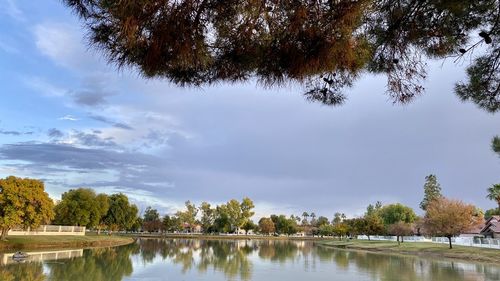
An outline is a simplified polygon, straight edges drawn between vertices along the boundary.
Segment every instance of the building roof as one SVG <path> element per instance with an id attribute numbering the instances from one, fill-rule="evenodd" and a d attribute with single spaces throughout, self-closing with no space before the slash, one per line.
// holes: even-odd
<path id="1" fill-rule="evenodd" d="M 488 223 L 493 221 L 500 222 L 500 215 L 493 215 L 495 216 L 491 216 L 486 222 L 487 225 Z"/>
<path id="2" fill-rule="evenodd" d="M 481 224 L 479 225 L 478 225 L 463 233 L 466 234 L 480 234 L 485 227 L 485 225 Z"/>
<path id="3" fill-rule="evenodd" d="M 500 221 L 490 221 L 490 222 L 486 224 L 486 225 L 481 231 L 481 233 L 493 232 L 494 233 L 500 233 Z"/>

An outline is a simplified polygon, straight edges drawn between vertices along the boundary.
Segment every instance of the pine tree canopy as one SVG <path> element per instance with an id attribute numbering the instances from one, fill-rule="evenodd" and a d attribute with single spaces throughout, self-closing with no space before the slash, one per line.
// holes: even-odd
<path id="1" fill-rule="evenodd" d="M 387 78 L 387 93 L 394 102 L 406 103 L 425 91 L 421 83 L 426 77 L 426 60 L 451 58 L 455 61 L 468 63 L 466 80 L 456 83 L 455 92 L 462 100 L 474 102 L 483 109 L 493 112 L 500 110 L 500 0 L 314 0 L 279 1 L 275 0 L 252 1 L 188 0 L 171 1 L 162 0 L 62 0 L 84 21 L 90 44 L 103 52 L 110 62 L 121 67 L 128 66 L 136 69 L 145 76 L 164 78 L 179 85 L 203 86 L 221 82 L 235 82 L 255 79 L 266 86 L 280 86 L 289 83 L 298 83 L 304 86 L 306 99 L 332 105 L 342 104 L 346 98 L 343 89 L 352 85 L 362 72 L 385 74 Z M 483 50 L 479 56 L 471 56 L 477 47 Z"/>

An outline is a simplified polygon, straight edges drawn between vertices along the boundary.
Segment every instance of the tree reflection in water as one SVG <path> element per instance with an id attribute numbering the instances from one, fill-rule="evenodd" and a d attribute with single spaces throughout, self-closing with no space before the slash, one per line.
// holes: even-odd
<path id="1" fill-rule="evenodd" d="M 84 281 L 88 280 L 99 281 L 119 281 L 133 273 L 133 267 L 131 255 L 138 253 L 139 247 L 136 243 L 124 246 L 111 248 L 103 248 L 84 250 L 83 257 L 79 257 L 61 261 L 47 263 L 50 269 L 50 280 L 59 280 Z"/>
<path id="2" fill-rule="evenodd" d="M 140 274 L 153 278 L 162 278 L 169 274 L 182 274 L 189 278 L 194 273 L 204 274 L 203 280 L 219 280 L 220 276 L 228 280 L 274 280 L 282 278 L 288 280 L 301 280 L 309 278 L 324 278 L 348 276 L 352 280 L 363 279 L 387 281 L 442 281 L 447 280 L 470 281 L 500 280 L 500 268 L 496 266 L 435 259 L 424 259 L 415 257 L 390 255 L 351 251 L 315 246 L 310 242 L 249 240 L 199 240 L 177 239 L 139 239 L 135 244 L 119 247 L 84 250 L 83 256 L 66 260 L 13 264 L 0 266 L 0 280 L 11 281 L 17 280 L 36 281 L 68 280 L 73 281 L 91 280 L 96 281 L 120 281 L 126 277 L 141 278 Z M 270 275 L 269 269 L 277 269 L 278 275 Z M 134 276 L 134 266 L 143 269 Z"/>
<path id="3" fill-rule="evenodd" d="M 42 281 L 47 280 L 47 276 L 43 273 L 43 267 L 41 262 L 32 263 L 25 263 L 11 264 L 3 266 L 0 266 L 0 280 L 5 281 L 16 281 L 20 280 L 27 281 Z"/>

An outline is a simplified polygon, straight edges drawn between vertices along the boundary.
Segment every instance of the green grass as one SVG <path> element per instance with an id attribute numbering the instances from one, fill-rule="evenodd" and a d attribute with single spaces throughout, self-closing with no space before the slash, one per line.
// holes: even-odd
<path id="1" fill-rule="evenodd" d="M 89 247 L 110 246 L 127 244 L 135 241 L 129 237 L 101 235 L 69 236 L 41 236 L 8 236 L 6 241 L 0 241 L 0 250 L 20 249 L 63 248 Z"/>
<path id="2" fill-rule="evenodd" d="M 459 259 L 473 261 L 500 263 L 500 250 L 484 248 L 468 247 L 454 245 L 453 249 L 449 249 L 447 244 L 443 244 L 419 242 L 405 242 L 398 246 L 398 242 L 386 241 L 377 241 L 356 240 L 352 241 L 324 241 L 316 242 L 317 245 L 348 249 L 364 250 L 368 251 L 412 255 L 437 257 Z"/>

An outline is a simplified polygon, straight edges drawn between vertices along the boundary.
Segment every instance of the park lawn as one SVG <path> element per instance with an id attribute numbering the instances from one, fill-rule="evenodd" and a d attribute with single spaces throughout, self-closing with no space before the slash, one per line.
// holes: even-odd
<path id="1" fill-rule="evenodd" d="M 363 250 L 373 252 L 379 252 L 397 254 L 413 255 L 427 257 L 432 257 L 458 259 L 470 261 L 486 262 L 491 263 L 500 263 L 500 250 L 494 249 L 461 246 L 453 245 L 453 249 L 449 249 L 448 244 L 444 244 L 420 242 L 405 242 L 398 246 L 398 242 L 388 241 L 378 241 L 356 240 L 352 240 L 350 241 L 320 241 L 315 243 L 316 245 L 338 248 L 359 250 Z"/>
<path id="2" fill-rule="evenodd" d="M 75 248 L 102 247 L 123 245 L 131 243 L 135 240 L 130 237 L 126 237 L 111 235 L 112 236 L 104 235 L 67 236 L 50 236 L 41 235 L 39 236 L 8 236 L 6 241 L 0 241 L 0 251 L 13 250 L 17 250 L 21 249 L 25 250 L 34 249 L 44 249 Z"/>

